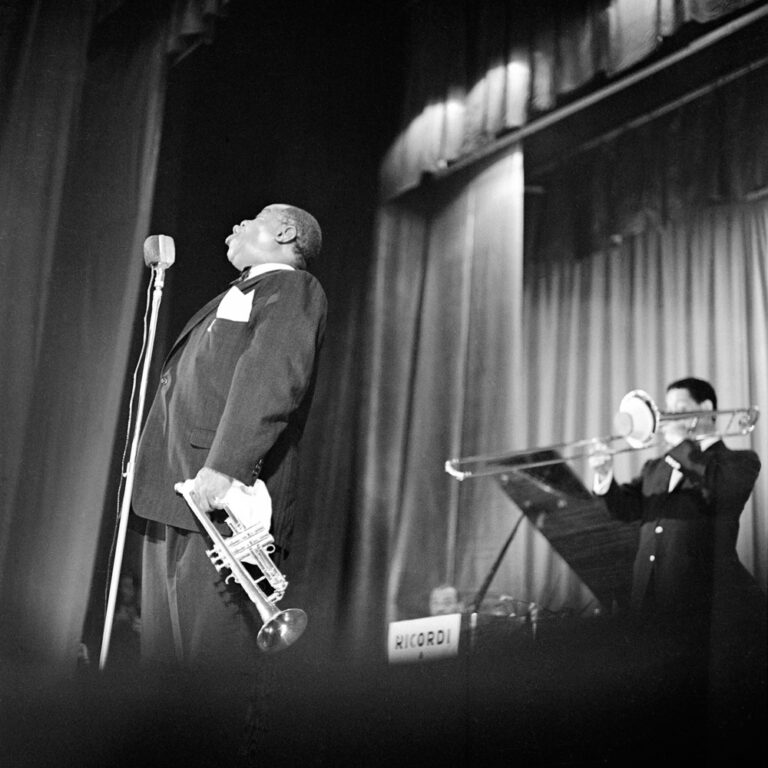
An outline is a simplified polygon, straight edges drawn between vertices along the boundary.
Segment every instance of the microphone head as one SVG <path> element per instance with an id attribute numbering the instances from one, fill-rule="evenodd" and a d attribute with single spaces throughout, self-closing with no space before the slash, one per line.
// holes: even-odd
<path id="1" fill-rule="evenodd" d="M 175 245 L 172 237 L 164 235 L 151 235 L 145 239 L 143 248 L 145 264 L 148 266 L 157 266 L 163 270 L 169 267 L 175 262 Z"/>

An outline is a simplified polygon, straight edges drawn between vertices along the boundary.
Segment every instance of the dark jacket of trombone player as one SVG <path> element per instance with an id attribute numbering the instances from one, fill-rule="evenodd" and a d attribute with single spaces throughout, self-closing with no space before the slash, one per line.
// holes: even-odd
<path id="1" fill-rule="evenodd" d="M 669 384 L 666 394 L 667 421 L 659 425 L 667 448 L 664 456 L 647 461 L 638 476 L 623 485 L 614 480 L 610 453 L 602 446 L 589 459 L 594 472 L 594 492 L 604 497 L 610 516 L 623 521 L 640 523 L 637 550 L 633 567 L 631 607 L 640 617 L 708 625 L 719 617 L 722 626 L 744 617 L 751 621 L 765 621 L 765 595 L 740 561 L 736 549 L 740 517 L 761 469 L 760 459 L 753 450 L 730 450 L 716 431 L 716 415 L 674 419 L 668 414 L 717 411 L 717 395 L 709 382 L 690 377 Z"/>

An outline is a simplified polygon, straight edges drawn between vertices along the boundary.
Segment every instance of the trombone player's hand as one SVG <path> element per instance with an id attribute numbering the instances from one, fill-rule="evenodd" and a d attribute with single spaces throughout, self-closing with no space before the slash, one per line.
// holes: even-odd
<path id="1" fill-rule="evenodd" d="M 672 388 L 667 392 L 666 401 L 667 414 L 679 415 L 679 419 L 667 419 L 661 423 L 660 430 L 666 443 L 670 447 L 674 447 L 680 444 L 684 439 L 696 439 L 704 435 L 713 434 L 715 425 L 714 414 L 712 418 L 700 415 L 702 411 L 714 411 L 713 401 L 706 399 L 699 404 L 692 398 L 689 391 L 684 388 Z M 686 412 L 697 411 L 699 415 L 686 417 Z"/>
<path id="2" fill-rule="evenodd" d="M 611 452 L 607 445 L 601 441 L 595 441 L 590 450 L 588 461 L 590 467 L 593 471 L 594 475 L 593 480 L 593 489 L 595 493 L 604 494 L 609 486 L 613 476 L 613 457 Z"/>
<path id="3" fill-rule="evenodd" d="M 711 420 L 697 417 L 690 417 L 677 420 L 665 421 L 660 424 L 659 430 L 662 434 L 664 441 L 670 449 L 678 445 L 685 439 L 695 439 L 699 436 L 713 433 L 712 432 Z M 701 410 L 707 410 L 704 406 Z"/>
<path id="4" fill-rule="evenodd" d="M 659 429 L 663 436 L 664 441 L 669 448 L 675 447 L 685 439 L 695 434 L 696 419 L 682 419 L 680 420 L 670 421 L 661 423 Z"/>

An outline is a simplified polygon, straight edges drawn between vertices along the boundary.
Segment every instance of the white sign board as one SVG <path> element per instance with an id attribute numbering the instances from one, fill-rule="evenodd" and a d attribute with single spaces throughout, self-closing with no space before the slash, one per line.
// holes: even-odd
<path id="1" fill-rule="evenodd" d="M 389 623 L 388 638 L 388 658 L 390 663 L 416 662 L 439 659 L 458 655 L 461 620 L 462 614 L 457 613 L 393 622 Z"/>

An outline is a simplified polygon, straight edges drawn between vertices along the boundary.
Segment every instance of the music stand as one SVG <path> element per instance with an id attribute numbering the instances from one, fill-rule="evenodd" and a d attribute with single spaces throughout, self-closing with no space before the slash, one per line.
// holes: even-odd
<path id="1" fill-rule="evenodd" d="M 603 500 L 589 492 L 569 465 L 552 449 L 540 449 L 508 459 L 509 471 L 498 475 L 498 482 L 507 495 L 548 541 L 591 591 L 604 609 L 610 611 L 627 603 L 631 584 L 631 572 L 637 537 L 637 526 L 614 520 L 609 516 Z M 498 558 L 484 584 L 485 589 L 501 563 Z M 540 466 L 521 468 L 515 467 L 537 462 L 553 462 Z M 502 556 L 511 541 L 511 536 L 502 549 Z"/>

